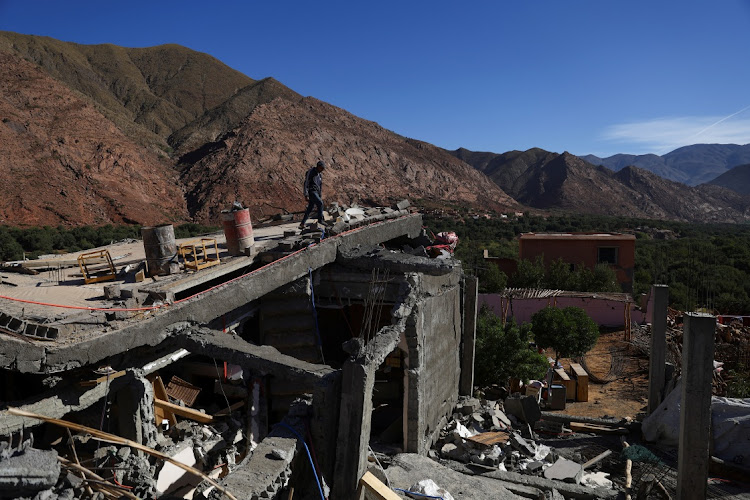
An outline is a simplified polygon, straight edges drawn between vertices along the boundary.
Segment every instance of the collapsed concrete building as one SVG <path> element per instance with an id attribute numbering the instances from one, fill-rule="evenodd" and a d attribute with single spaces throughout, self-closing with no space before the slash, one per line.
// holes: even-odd
<path id="1" fill-rule="evenodd" d="M 277 231 L 252 255 L 190 274 L 143 283 L 124 283 L 109 300 L 81 311 L 1 299 L 0 366 L 2 405 L 96 429 L 162 452 L 217 479 L 223 491 L 199 480 L 185 486 L 180 467 L 102 443 L 84 432 L 73 435 L 57 425 L 3 410 L 0 414 L 0 442 L 8 460 L 26 455 L 25 461 L 0 473 L 0 496 L 32 496 L 57 485 L 61 498 L 78 490 L 72 477 L 67 490 L 58 483 L 58 454 L 95 466 L 131 494 L 142 497 L 190 492 L 196 498 L 220 497 L 225 489 L 238 498 L 274 498 L 283 486 L 294 485 L 303 496 L 331 487 L 330 498 L 351 498 L 366 468 L 369 447 L 426 455 L 456 405 L 461 387 L 471 392 L 477 280 L 464 275 L 459 261 L 425 256 L 422 218 L 401 206 L 378 212 L 315 243 Z M 51 465 L 47 475 L 34 473 L 44 462 Z"/>

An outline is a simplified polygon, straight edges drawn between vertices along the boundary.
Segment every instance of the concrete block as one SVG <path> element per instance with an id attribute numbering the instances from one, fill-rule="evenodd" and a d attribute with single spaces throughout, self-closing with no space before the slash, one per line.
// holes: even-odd
<path id="1" fill-rule="evenodd" d="M 14 498 L 18 496 L 34 496 L 33 492 L 49 489 L 56 484 L 60 471 L 60 464 L 57 458 L 57 453 L 53 450 L 46 451 L 30 448 L 19 454 L 3 459 L 0 464 L 0 495 L 4 498 Z"/>
<path id="2" fill-rule="evenodd" d="M 119 299 L 121 295 L 121 288 L 120 284 L 110 284 L 104 286 L 103 290 L 105 299 L 112 300 Z"/>
<path id="3" fill-rule="evenodd" d="M 535 454 L 535 450 L 533 446 L 523 438 L 520 435 L 513 433 L 508 441 L 512 447 L 528 457 L 533 457 Z"/>
<path id="4" fill-rule="evenodd" d="M 550 467 L 545 470 L 543 474 L 545 478 L 578 483 L 580 479 L 580 475 L 582 474 L 582 469 L 581 465 L 573 461 L 561 457 Z"/>
<path id="5" fill-rule="evenodd" d="M 511 427 L 511 423 L 509 419 L 501 409 L 495 408 L 490 412 L 492 416 L 496 418 L 507 427 Z"/>
<path id="6" fill-rule="evenodd" d="M 535 396 L 512 396 L 505 399 L 504 406 L 506 411 L 509 415 L 513 415 L 521 421 L 534 425 L 532 424 L 541 419 L 541 412 Z"/>
<path id="7" fill-rule="evenodd" d="M 395 208 L 395 209 L 400 210 L 404 210 L 410 207 L 410 202 L 407 198 L 396 203 Z"/>

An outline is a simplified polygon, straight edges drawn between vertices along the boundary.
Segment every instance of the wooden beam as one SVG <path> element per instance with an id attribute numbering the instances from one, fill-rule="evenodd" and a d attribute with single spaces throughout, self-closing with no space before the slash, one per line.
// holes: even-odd
<path id="1" fill-rule="evenodd" d="M 243 400 L 233 404 L 227 408 L 221 410 L 217 412 L 212 416 L 214 417 L 218 417 L 225 416 L 229 415 L 233 411 L 240 408 L 245 405 L 245 401 Z"/>
<path id="2" fill-rule="evenodd" d="M 359 484 L 359 489 L 357 497 L 362 500 L 368 500 L 372 499 L 381 500 L 401 500 L 401 497 L 381 482 L 378 478 L 368 471 L 361 477 Z"/>
<path id="3" fill-rule="evenodd" d="M 179 416 L 193 420 L 200 423 L 207 424 L 213 423 L 213 416 L 201 412 L 190 408 L 180 406 L 164 400 L 154 397 L 154 403 L 157 408 L 168 410 Z"/>
<path id="4" fill-rule="evenodd" d="M 99 384 L 100 383 L 106 382 L 122 376 L 126 374 L 126 371 L 122 370 L 123 371 L 119 371 L 106 375 L 102 376 L 94 380 L 85 380 L 78 383 L 82 387 L 91 387 Z"/>

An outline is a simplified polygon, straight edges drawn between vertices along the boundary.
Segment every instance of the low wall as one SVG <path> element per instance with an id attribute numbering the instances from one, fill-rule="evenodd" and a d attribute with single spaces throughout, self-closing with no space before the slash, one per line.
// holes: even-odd
<path id="1" fill-rule="evenodd" d="M 499 294 L 480 294 L 478 308 L 486 305 L 497 315 L 502 317 L 505 310 L 508 319 L 513 318 L 518 323 L 530 322 L 533 314 L 548 306 L 563 308 L 573 306 L 584 309 L 587 313 L 599 326 L 612 327 L 625 327 L 626 319 L 629 314 L 631 322 L 640 323 L 646 321 L 646 314 L 637 308 L 635 303 L 596 297 L 567 297 L 563 296 L 542 298 L 516 298 L 510 299 Z"/>

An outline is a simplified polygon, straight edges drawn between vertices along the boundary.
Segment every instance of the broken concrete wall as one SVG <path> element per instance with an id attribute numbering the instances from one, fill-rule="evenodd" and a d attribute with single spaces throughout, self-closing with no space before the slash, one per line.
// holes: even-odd
<path id="1" fill-rule="evenodd" d="M 333 498 L 352 498 L 357 483 L 366 470 L 367 458 L 370 435 L 372 411 L 372 397 L 376 370 L 399 343 L 403 329 L 396 327 L 386 327 L 366 346 L 361 351 L 345 362 L 342 371 L 340 411 L 336 457 L 335 481 L 333 487 Z"/>
<path id="2" fill-rule="evenodd" d="M 414 301 L 407 319 L 405 332 L 409 351 L 407 429 L 407 452 L 425 454 L 436 439 L 438 431 L 447 420 L 458 399 L 459 380 L 461 371 L 460 357 L 462 316 L 461 305 L 460 268 L 455 268 L 451 273 L 441 276 L 415 274 L 408 276 Z"/>
<path id="3" fill-rule="evenodd" d="M 260 344 L 275 346 L 282 353 L 313 363 L 321 363 L 322 359 L 314 313 L 311 300 L 310 283 L 309 277 L 304 277 L 263 296 L 260 302 Z"/>

